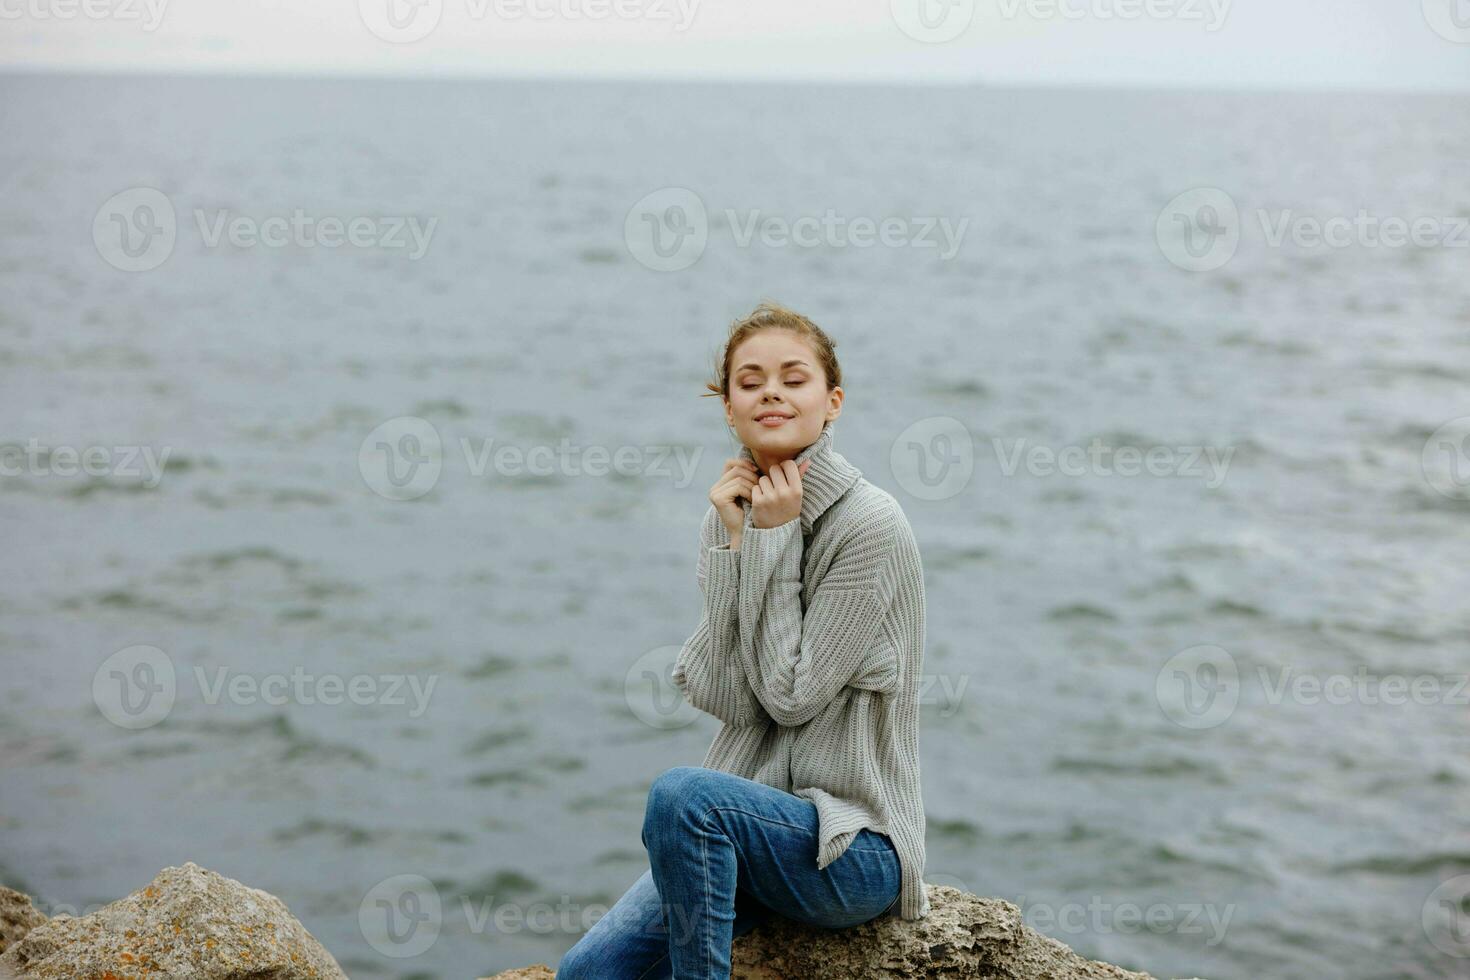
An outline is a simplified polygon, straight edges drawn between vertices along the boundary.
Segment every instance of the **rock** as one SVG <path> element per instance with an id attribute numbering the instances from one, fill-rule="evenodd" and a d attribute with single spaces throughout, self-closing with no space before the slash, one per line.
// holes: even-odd
<path id="1" fill-rule="evenodd" d="M 995 898 L 982 898 L 948 886 L 926 885 L 931 907 L 929 917 L 912 922 L 889 916 L 846 930 L 817 930 L 777 917 L 738 940 L 732 948 L 732 977 L 741 980 L 853 980 L 857 978 L 982 978 L 1002 980 L 1153 980 L 1147 975 L 1081 957 L 1065 945 L 1026 926 L 1017 905 Z"/>
<path id="2" fill-rule="evenodd" d="M 912 922 L 889 916 L 845 930 L 818 930 L 776 917 L 736 940 L 732 947 L 732 980 L 940 980 L 954 978 L 997 980 L 1154 980 L 1148 975 L 1079 956 L 1068 947 L 1025 926 L 1018 906 L 996 898 L 982 898 L 948 886 L 925 884 L 931 907 L 929 917 Z M 505 972 L 484 980 L 554 980 L 554 972 L 540 964 L 529 968 Z"/>
<path id="3" fill-rule="evenodd" d="M 148 886 L 81 918 L 61 914 L 34 927 L 0 957 L 0 978 L 10 973 L 22 980 L 234 980 L 347 980 L 337 962 L 288 910 L 278 898 L 190 863 L 163 869 Z"/>
<path id="4" fill-rule="evenodd" d="M 4 952 L 21 939 L 36 926 L 46 922 L 46 916 L 36 910 L 28 896 L 7 887 L 0 886 L 0 954 Z"/>
<path id="5" fill-rule="evenodd" d="M 555 974 L 550 968 L 543 964 L 537 964 L 527 968 L 515 969 L 498 974 L 488 980 L 554 980 Z"/>

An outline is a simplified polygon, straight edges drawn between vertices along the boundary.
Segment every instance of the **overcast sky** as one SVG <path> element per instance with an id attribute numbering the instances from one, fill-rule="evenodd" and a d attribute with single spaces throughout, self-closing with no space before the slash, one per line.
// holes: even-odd
<path id="1" fill-rule="evenodd" d="M 0 62 L 10 68 L 335 74 L 626 76 L 630 77 L 810 79 L 1058 85 L 1083 84 L 1251 88 L 1470 89 L 1470 0 L 0 0 Z"/>

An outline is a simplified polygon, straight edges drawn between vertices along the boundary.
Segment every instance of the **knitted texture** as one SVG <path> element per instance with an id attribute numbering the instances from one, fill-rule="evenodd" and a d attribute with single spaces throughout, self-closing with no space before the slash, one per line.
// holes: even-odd
<path id="1" fill-rule="evenodd" d="M 671 678 L 692 705 L 724 722 L 702 765 L 749 778 L 811 800 L 819 813 L 819 870 L 840 856 L 863 827 L 889 835 L 901 860 L 902 887 L 895 913 L 910 921 L 929 915 L 924 885 L 925 831 L 918 748 L 918 692 L 924 647 L 925 595 L 919 552 L 911 528 L 895 497 L 864 479 L 860 471 L 832 449 L 833 424 L 794 459 L 812 463 L 802 477 L 801 515 L 775 528 L 756 528 L 748 499 L 739 550 L 730 550 L 730 536 L 713 504 L 703 520 L 697 578 L 704 599 L 701 620 L 677 657 Z"/>

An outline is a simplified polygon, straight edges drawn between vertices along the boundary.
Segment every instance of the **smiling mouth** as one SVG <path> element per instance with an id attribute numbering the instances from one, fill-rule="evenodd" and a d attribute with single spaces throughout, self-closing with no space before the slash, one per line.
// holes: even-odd
<path id="1" fill-rule="evenodd" d="M 772 413 L 758 416 L 756 418 L 757 423 L 767 427 L 778 427 L 791 420 L 790 416 Z"/>

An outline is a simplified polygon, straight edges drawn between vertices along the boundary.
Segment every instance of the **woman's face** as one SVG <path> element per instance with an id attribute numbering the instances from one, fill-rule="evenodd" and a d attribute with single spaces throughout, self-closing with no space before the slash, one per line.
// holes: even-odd
<path id="1" fill-rule="evenodd" d="M 819 438 L 825 422 L 838 417 L 844 393 L 840 387 L 828 391 L 826 376 L 811 346 L 791 330 L 771 327 L 751 335 L 737 347 L 732 355 L 728 398 L 726 402 L 727 423 L 733 426 L 741 442 L 752 450 L 758 466 L 767 471 L 767 461 L 790 459 Z"/>

